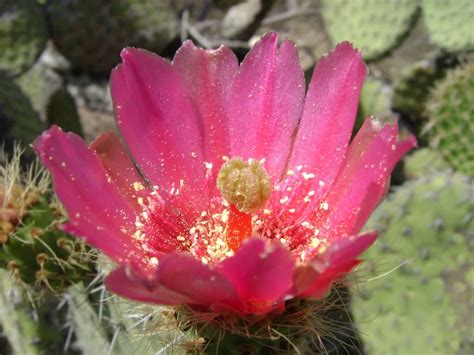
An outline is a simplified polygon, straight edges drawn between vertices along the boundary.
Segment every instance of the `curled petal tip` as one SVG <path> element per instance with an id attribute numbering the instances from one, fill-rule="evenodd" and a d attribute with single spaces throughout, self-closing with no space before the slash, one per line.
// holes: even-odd
<path id="1" fill-rule="evenodd" d="M 416 137 L 412 134 L 410 134 L 407 138 L 403 139 L 408 142 L 408 143 L 411 147 L 412 148 L 418 148 L 418 143 Z"/>
<path id="2" fill-rule="evenodd" d="M 54 135 L 61 134 L 65 134 L 61 127 L 60 127 L 56 125 L 52 125 L 49 129 L 45 131 L 35 139 L 32 145 L 33 148 L 36 153 L 41 156 L 44 154 L 45 145 L 48 140 Z"/>
<path id="3" fill-rule="evenodd" d="M 266 43 L 268 42 L 276 45 L 278 40 L 278 33 L 273 31 L 271 31 L 266 33 L 259 39 L 259 40 L 257 43 L 259 42 Z"/>
<path id="4" fill-rule="evenodd" d="M 158 57 L 157 55 L 145 49 L 133 47 L 127 47 L 123 48 L 120 54 L 123 63 L 125 63 L 128 61 L 132 60 L 137 56 L 144 55 L 142 54 L 147 54 L 152 55 Z"/>
<path id="5" fill-rule="evenodd" d="M 362 54 L 361 50 L 360 50 L 354 46 L 352 42 L 348 41 L 345 41 L 338 43 L 336 46 L 330 53 L 334 52 L 338 53 L 346 51 L 355 53 L 362 61 Z"/>

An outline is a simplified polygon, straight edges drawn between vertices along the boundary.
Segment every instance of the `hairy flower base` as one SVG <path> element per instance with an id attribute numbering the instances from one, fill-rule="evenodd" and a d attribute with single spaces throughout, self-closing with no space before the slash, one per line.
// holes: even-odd
<path id="1" fill-rule="evenodd" d="M 112 71 L 111 88 L 118 128 L 126 145 L 111 133 L 102 134 L 89 147 L 78 137 L 53 127 L 36 140 L 34 147 L 43 163 L 52 173 L 56 192 L 69 214 L 70 220 L 63 228 L 70 233 L 84 238 L 120 265 L 105 281 L 109 289 L 125 297 L 145 302 L 174 305 L 185 304 L 194 309 L 211 313 L 261 316 L 284 310 L 287 300 L 304 298 L 319 299 L 327 294 L 333 283 L 341 279 L 360 262 L 357 258 L 375 241 L 376 233 L 358 235 L 368 217 L 388 189 L 390 173 L 401 157 L 416 144 L 413 136 L 399 141 L 397 124 L 383 124 L 372 118 L 366 120 L 357 134 L 351 139 L 360 91 L 367 69 L 359 53 L 347 42 L 339 44 L 333 51 L 319 60 L 307 91 L 294 44 L 286 39 L 279 45 L 276 33 L 269 33 L 257 42 L 240 65 L 233 52 L 224 46 L 216 50 L 200 50 L 189 41 L 184 43 L 171 62 L 144 50 L 127 48 L 122 51 L 122 64 Z M 219 172 L 226 159 L 259 162 L 264 172 L 243 166 L 228 175 L 224 185 L 217 182 Z M 262 196 L 254 201 L 249 191 L 262 191 Z M 222 197 L 218 185 L 224 188 Z"/>
<path id="2" fill-rule="evenodd" d="M 355 348 L 359 346 L 357 335 L 352 323 L 351 316 L 346 308 L 349 296 L 347 288 L 337 283 L 329 296 L 322 300 L 290 300 L 286 302 L 285 309 L 265 316 L 255 316 L 241 317 L 234 315 L 224 315 L 216 313 L 202 312 L 186 307 L 176 308 L 177 327 L 184 331 L 193 330 L 197 335 L 196 347 L 192 350 L 210 353 L 225 353 L 243 351 L 254 354 L 260 353 L 261 349 L 273 349 L 290 353 L 295 350 L 301 353 L 323 353 L 329 350 L 328 346 Z"/>

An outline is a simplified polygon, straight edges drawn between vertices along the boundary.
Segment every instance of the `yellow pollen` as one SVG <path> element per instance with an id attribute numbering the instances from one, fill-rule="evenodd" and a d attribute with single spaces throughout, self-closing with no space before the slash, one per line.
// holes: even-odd
<path id="1" fill-rule="evenodd" d="M 144 186 L 139 182 L 134 182 L 133 185 L 133 189 L 134 187 L 135 191 L 140 191 L 144 189 Z"/>
<path id="2" fill-rule="evenodd" d="M 312 238 L 311 239 L 310 246 L 313 248 L 317 248 L 319 246 L 320 242 L 320 240 L 314 237 Z"/>

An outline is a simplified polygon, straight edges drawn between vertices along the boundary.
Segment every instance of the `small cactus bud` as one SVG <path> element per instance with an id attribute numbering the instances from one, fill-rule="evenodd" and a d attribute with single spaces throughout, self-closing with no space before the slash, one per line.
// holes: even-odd
<path id="1" fill-rule="evenodd" d="M 37 263 L 40 265 L 43 265 L 48 259 L 49 258 L 45 253 L 41 253 L 36 256 Z"/>

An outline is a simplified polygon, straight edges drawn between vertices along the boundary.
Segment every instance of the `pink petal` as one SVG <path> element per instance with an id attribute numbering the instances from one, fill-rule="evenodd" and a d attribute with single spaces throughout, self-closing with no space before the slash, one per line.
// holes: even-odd
<path id="1" fill-rule="evenodd" d="M 377 235 L 374 231 L 363 235 L 338 239 L 331 243 L 326 250 L 312 259 L 308 264 L 297 269 L 295 273 L 295 293 L 301 297 L 321 298 L 329 290 L 334 281 L 352 270 L 359 262 L 357 259 L 376 239 Z"/>
<path id="2" fill-rule="evenodd" d="M 222 46 L 216 50 L 205 50 L 197 47 L 190 41 L 185 41 L 177 52 L 173 60 L 173 65 L 181 76 L 194 104 L 199 117 L 199 124 L 203 134 L 204 151 L 203 155 L 206 162 L 212 163 L 217 172 L 223 161 L 221 157 L 230 155 L 230 139 L 228 130 L 227 103 L 238 67 L 238 61 L 234 53 L 228 47 Z"/>
<path id="3" fill-rule="evenodd" d="M 313 173 L 315 177 L 315 200 L 329 189 L 334 180 L 344 158 L 354 124 L 361 87 L 367 73 L 367 69 L 359 53 L 347 42 L 343 42 L 325 57 L 320 59 L 313 73 L 306 97 L 302 117 L 297 134 L 289 165 L 290 169 L 294 170 L 301 165 L 306 173 Z M 324 181 L 324 187 L 319 187 L 319 181 Z"/>
<path id="4" fill-rule="evenodd" d="M 33 146 L 43 164 L 52 173 L 55 192 L 68 212 L 70 219 L 71 231 L 77 231 L 80 236 L 86 238 L 89 243 L 96 245 L 115 260 L 126 259 L 129 251 L 135 249 L 129 237 L 134 231 L 135 212 L 131 205 L 126 201 L 115 184 L 107 179 L 106 171 L 95 153 L 87 147 L 80 137 L 72 133 L 65 133 L 56 126 L 54 126 L 36 139 Z M 123 246 L 121 251 L 119 246 Z"/>
<path id="5" fill-rule="evenodd" d="M 283 301 L 288 291 L 292 286 L 292 281 L 294 266 L 294 261 L 288 250 L 281 245 L 267 240 L 256 238 L 252 238 L 245 242 L 235 256 L 225 259 L 219 266 L 219 270 L 228 277 L 247 306 L 247 311 L 254 313 L 266 313 Z"/>
<path id="6" fill-rule="evenodd" d="M 230 128 L 232 156 L 259 159 L 265 158 L 267 171 L 276 181 L 280 179 L 290 153 L 292 137 L 302 110 L 304 95 L 304 76 L 298 62 L 297 52 L 294 43 L 285 40 L 278 50 L 276 33 L 269 33 L 254 45 L 243 61 L 236 79 L 230 104 Z"/>
<path id="7" fill-rule="evenodd" d="M 147 191 L 143 189 L 147 185 L 133 164 L 124 148 L 115 134 L 111 132 L 107 132 L 102 134 L 94 140 L 90 146 L 97 154 L 112 181 L 116 184 L 123 196 L 140 212 L 141 208 L 138 202 L 138 197 L 145 197 Z M 134 184 L 138 184 L 139 188 L 134 187 Z"/>
<path id="8" fill-rule="evenodd" d="M 182 253 L 169 254 L 160 259 L 157 276 L 157 282 L 164 287 L 192 299 L 194 304 L 201 305 L 217 305 L 221 304 L 230 305 L 236 307 L 240 304 L 239 298 L 232 284 L 223 274 L 189 255 Z"/>
<path id="9" fill-rule="evenodd" d="M 395 165 L 404 154 L 416 145 L 416 139 L 412 136 L 398 143 L 398 130 L 396 124 L 383 126 L 375 120 L 367 119 L 349 147 L 347 157 L 343 165 L 344 167 L 339 174 L 326 200 L 327 206 L 327 212 L 322 232 L 340 236 L 353 235 L 358 233 L 371 213 L 385 193 L 391 172 Z"/>
<path id="10" fill-rule="evenodd" d="M 195 301 L 193 299 L 158 285 L 149 285 L 146 281 L 139 278 L 127 271 L 126 267 L 122 266 L 109 274 L 105 280 L 105 285 L 109 290 L 126 298 L 132 299 L 137 301 L 160 304 L 191 304 Z"/>
<path id="11" fill-rule="evenodd" d="M 98 249 L 107 255 L 113 260 L 121 263 L 130 261 L 139 266 L 143 270 L 143 274 L 147 274 L 150 270 L 150 261 L 145 252 L 140 246 L 135 244 L 130 236 L 125 233 L 120 233 L 116 231 L 112 231 L 103 226 L 91 226 L 90 224 L 75 220 L 73 220 L 59 226 L 61 229 L 68 233 L 77 237 L 85 239 L 90 245 Z"/>
<path id="12" fill-rule="evenodd" d="M 111 89 L 118 126 L 136 162 L 148 180 L 157 187 L 165 200 L 170 192 L 184 186 L 193 191 L 193 195 L 186 202 L 198 215 L 207 205 L 208 197 L 204 166 L 202 158 L 201 139 L 196 115 L 190 101 L 186 95 L 180 76 L 166 60 L 145 50 L 127 48 L 122 51 L 122 64 L 112 71 Z"/>
<path id="13" fill-rule="evenodd" d="M 377 232 L 370 232 L 362 235 L 343 238 L 338 239 L 329 245 L 328 249 L 320 255 L 311 260 L 312 265 L 320 272 L 325 271 L 328 267 L 332 267 L 336 265 L 340 265 L 355 259 L 373 244 L 377 237 Z"/>
<path id="14" fill-rule="evenodd" d="M 154 207 L 153 213 L 146 207 L 150 207 L 150 202 L 147 197 L 150 197 L 150 191 L 145 181 L 136 169 L 124 148 L 115 134 L 108 132 L 101 135 L 91 144 L 91 148 L 96 152 L 106 170 L 110 179 L 116 184 L 120 191 L 138 213 L 147 212 L 147 221 L 152 222 L 143 226 L 142 231 L 147 236 L 146 243 L 154 252 L 150 252 L 149 257 L 160 257 L 163 253 L 167 253 L 175 251 L 180 247 L 180 243 L 176 240 L 176 236 L 183 232 L 185 228 L 183 225 L 183 219 L 177 214 L 183 210 L 177 211 L 167 210 L 166 206 L 161 204 L 159 200 L 153 202 Z M 146 202 L 146 206 L 138 201 L 141 199 Z M 145 242 L 139 242 L 143 246 Z M 178 198 L 182 198 L 181 194 Z M 181 205 L 186 204 L 182 202 Z"/>
<path id="15" fill-rule="evenodd" d="M 329 268 L 324 272 L 320 274 L 311 267 L 303 267 L 299 269 L 295 283 L 299 283 L 303 278 L 307 279 L 305 281 L 309 284 L 301 294 L 298 296 L 304 298 L 320 299 L 325 297 L 330 291 L 333 284 L 342 278 L 361 262 L 358 260 L 351 260 L 349 262 Z"/>

